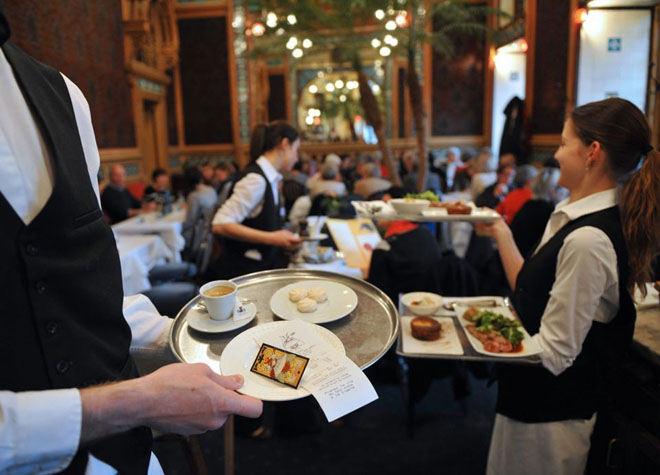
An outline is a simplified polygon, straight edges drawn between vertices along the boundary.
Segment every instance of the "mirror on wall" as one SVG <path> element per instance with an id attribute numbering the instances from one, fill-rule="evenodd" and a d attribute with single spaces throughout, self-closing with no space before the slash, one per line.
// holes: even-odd
<path id="1" fill-rule="evenodd" d="M 361 141 L 372 144 L 377 142 L 373 129 L 364 122 L 357 73 L 349 69 L 320 70 L 310 69 L 297 70 L 298 100 L 294 105 L 298 126 L 306 140 L 318 142 L 338 142 Z M 382 106 L 384 93 L 382 84 L 378 84 L 378 79 L 384 77 L 383 64 L 377 64 L 374 68 L 370 68 L 367 74 L 371 78 L 369 82 L 372 90 Z M 384 116 L 388 112 L 383 108 Z"/>

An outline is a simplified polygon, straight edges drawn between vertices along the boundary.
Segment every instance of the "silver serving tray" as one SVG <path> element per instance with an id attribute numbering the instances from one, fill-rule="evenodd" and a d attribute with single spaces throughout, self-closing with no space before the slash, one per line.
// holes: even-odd
<path id="1" fill-rule="evenodd" d="M 170 346 L 175 356 L 181 361 L 189 363 L 205 363 L 214 369 L 218 369 L 221 354 L 227 344 L 238 334 L 257 325 L 280 320 L 270 309 L 270 297 L 279 289 L 289 284 L 305 280 L 327 279 L 346 285 L 354 290 L 358 297 L 358 305 L 352 313 L 338 321 L 322 324 L 343 342 L 348 357 L 362 369 L 367 368 L 381 358 L 393 344 L 399 332 L 399 323 L 398 312 L 394 304 L 384 292 L 365 281 L 352 277 L 325 271 L 302 269 L 279 269 L 248 274 L 231 280 L 238 285 L 238 298 L 254 301 L 257 308 L 257 317 L 249 324 L 232 332 L 215 334 L 196 331 L 188 326 L 186 318 L 188 311 L 201 300 L 200 296 L 195 297 L 184 306 L 175 319 L 170 332 Z"/>

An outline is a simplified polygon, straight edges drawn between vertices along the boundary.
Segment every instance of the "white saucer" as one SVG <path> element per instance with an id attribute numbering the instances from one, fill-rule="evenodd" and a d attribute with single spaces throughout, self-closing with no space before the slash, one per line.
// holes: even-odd
<path id="1" fill-rule="evenodd" d="M 221 333 L 233 331 L 246 325 L 254 319 L 257 313 L 257 309 L 255 304 L 251 302 L 244 305 L 248 314 L 239 320 L 234 320 L 232 315 L 228 320 L 215 320 L 211 319 L 209 314 L 203 306 L 197 305 L 193 306 L 187 313 L 186 318 L 188 325 L 195 330 L 208 333 Z"/>
<path id="2" fill-rule="evenodd" d="M 308 236 L 302 236 L 299 238 L 303 241 L 320 241 L 328 238 L 328 235 L 324 233 L 319 233 L 319 234 Z"/>

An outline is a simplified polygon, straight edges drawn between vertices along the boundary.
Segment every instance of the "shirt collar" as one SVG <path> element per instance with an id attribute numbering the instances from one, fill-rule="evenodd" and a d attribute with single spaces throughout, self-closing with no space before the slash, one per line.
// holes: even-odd
<path id="1" fill-rule="evenodd" d="M 266 157 L 262 155 L 257 159 L 257 163 L 260 167 L 264 173 L 267 179 L 271 184 L 275 183 L 279 183 L 283 178 L 281 174 L 280 174 Z"/>
<path id="2" fill-rule="evenodd" d="M 615 187 L 607 190 L 592 194 L 569 204 L 569 198 L 558 203 L 553 215 L 561 213 L 565 214 L 570 220 L 574 220 L 582 216 L 609 208 L 614 207 L 617 203 L 617 191 Z"/>

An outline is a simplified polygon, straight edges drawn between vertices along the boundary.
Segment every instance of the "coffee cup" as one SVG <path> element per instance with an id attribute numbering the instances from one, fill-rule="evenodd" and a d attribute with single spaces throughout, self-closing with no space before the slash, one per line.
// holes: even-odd
<path id="1" fill-rule="evenodd" d="M 236 301 L 237 287 L 235 283 L 227 280 L 215 280 L 207 283 L 200 288 L 200 295 L 212 320 L 225 320 L 230 318 L 233 312 Z"/>

